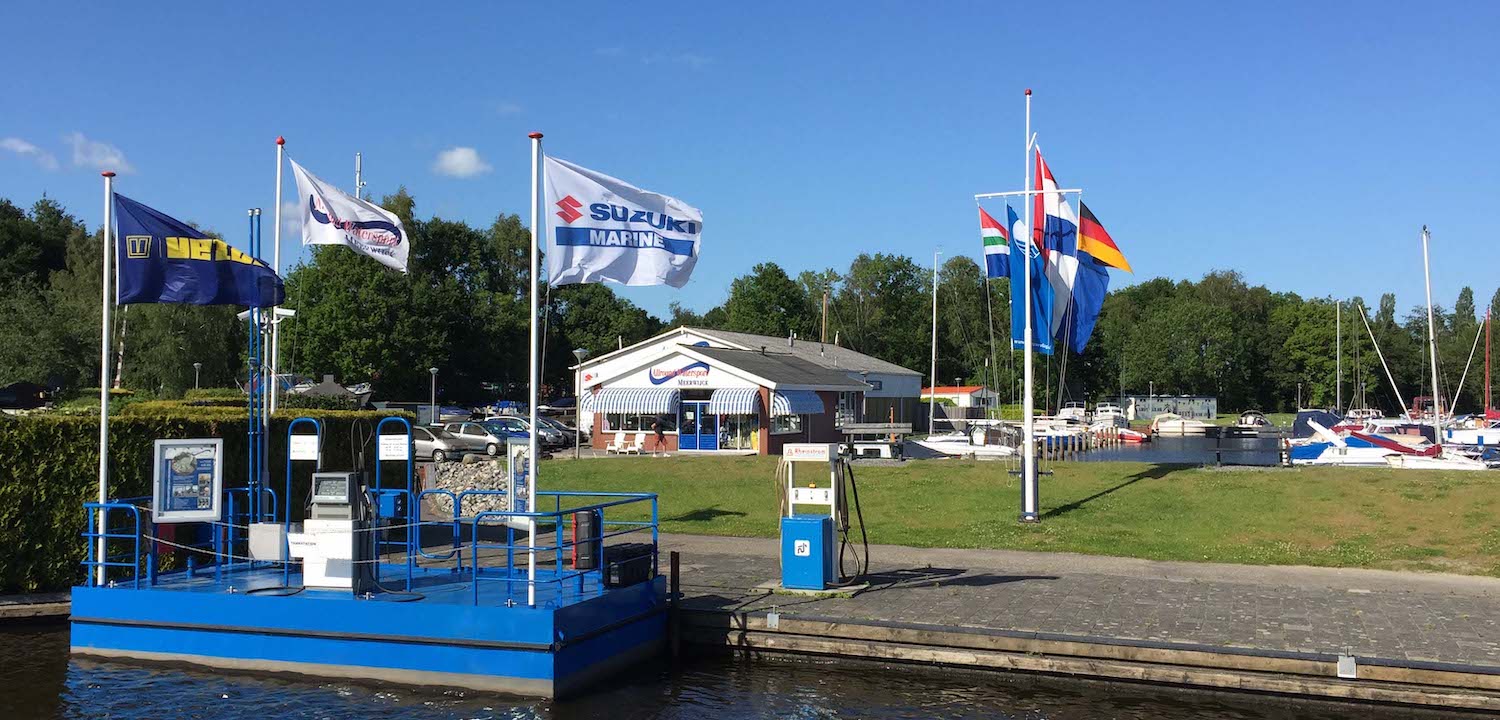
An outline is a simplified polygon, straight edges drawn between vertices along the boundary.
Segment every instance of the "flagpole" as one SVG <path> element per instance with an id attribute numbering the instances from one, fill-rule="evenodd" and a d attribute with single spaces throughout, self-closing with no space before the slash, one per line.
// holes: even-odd
<path id="1" fill-rule="evenodd" d="M 931 392 L 929 396 L 929 435 L 935 433 L 935 409 L 937 402 L 937 310 L 938 288 L 938 260 L 940 252 L 935 250 L 934 257 L 932 307 L 931 367 Z"/>
<path id="2" fill-rule="evenodd" d="M 108 468 L 109 378 L 111 331 L 111 311 L 113 304 L 111 294 L 111 259 L 113 215 L 113 179 L 116 173 L 104 170 L 104 221 L 102 233 L 101 342 L 99 439 L 99 463 L 97 485 L 97 501 L 101 504 L 108 502 Z M 105 546 L 106 521 L 104 508 L 97 509 L 95 551 L 95 585 L 103 585 L 105 581 Z"/>
<path id="3" fill-rule="evenodd" d="M 1020 522 L 1039 522 L 1037 475 L 1034 431 L 1033 372 L 1032 279 L 1030 256 L 1032 251 L 1030 238 L 1022 238 L 1024 270 L 1024 323 L 1023 338 L 1024 372 L 1022 470 L 1022 505 Z M 1025 125 L 1025 156 L 1023 190 L 1031 190 L 1031 89 L 1025 91 L 1026 112 Z M 1025 226 L 1027 233 L 1032 233 L 1033 220 L 1032 211 L 1033 202 L 1024 202 Z"/>
<path id="4" fill-rule="evenodd" d="M 530 281 L 529 295 L 530 317 L 528 395 L 528 416 L 529 420 L 527 474 L 528 481 L 527 502 L 527 513 L 535 513 L 539 463 L 537 459 L 537 418 L 539 363 L 537 327 L 538 299 L 536 284 L 539 277 L 539 219 L 538 206 L 540 191 L 540 165 L 542 132 L 531 132 L 528 137 L 532 140 L 530 210 L 531 214 Z M 528 606 L 535 606 L 535 542 L 536 524 L 534 516 L 528 515 Z M 562 532 L 559 526 L 554 532 Z"/>
<path id="5" fill-rule="evenodd" d="M 281 272 L 279 259 L 281 243 L 283 170 L 285 137 L 279 136 L 276 140 L 277 150 L 277 158 L 273 237 L 273 261 L 275 273 L 279 276 Z M 271 310 L 271 345 L 270 370 L 271 384 L 267 418 L 277 411 L 277 375 L 279 371 L 279 318 L 273 306 Z"/>

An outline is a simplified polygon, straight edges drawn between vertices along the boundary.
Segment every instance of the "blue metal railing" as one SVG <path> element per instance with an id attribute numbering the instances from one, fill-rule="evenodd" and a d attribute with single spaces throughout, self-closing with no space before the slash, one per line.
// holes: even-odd
<path id="1" fill-rule="evenodd" d="M 88 524 L 83 536 L 86 540 L 88 549 L 86 558 L 83 563 L 86 573 L 88 586 L 95 587 L 101 567 L 107 583 L 108 567 L 130 568 L 130 581 L 137 590 L 140 586 L 139 564 L 141 560 L 140 544 L 141 534 L 141 519 L 140 508 L 132 504 L 117 501 L 104 503 L 94 502 L 84 502 Z M 108 548 L 109 540 L 131 540 L 132 552 L 127 555 L 121 554 L 110 555 Z M 133 525 L 125 527 L 110 528 L 110 511 L 128 512 Z M 97 530 L 99 515 L 102 511 L 105 520 L 103 534 Z M 153 565 L 154 554 L 148 557 L 148 574 L 155 575 Z M 104 555 L 100 558 L 95 544 L 103 538 Z M 128 562 L 112 558 L 128 557 Z"/>
<path id="2" fill-rule="evenodd" d="M 601 552 L 607 539 L 651 530 L 652 577 L 658 573 L 659 520 L 657 495 L 653 493 L 606 493 L 550 491 L 538 493 L 538 500 L 551 496 L 555 508 L 551 512 L 487 511 L 476 513 L 469 520 L 469 570 L 473 603 L 480 604 L 481 580 L 503 580 L 506 584 L 506 601 L 513 602 L 516 585 L 531 587 L 531 583 L 555 585 L 560 594 L 568 586 L 564 583 L 576 580 L 578 592 L 583 593 L 589 577 L 602 577 L 612 565 L 599 557 L 595 568 L 565 571 L 564 552 L 578 546 L 596 543 Z M 533 580 L 525 576 L 517 577 L 517 557 L 529 558 L 552 554 L 552 570 L 548 576 Z M 539 535 L 550 525 L 555 539 L 550 545 L 521 545 L 516 542 L 514 521 L 524 521 L 529 525 L 533 523 Z M 572 525 L 575 514 L 597 512 L 599 519 L 597 534 L 578 538 L 564 532 Z M 605 510 L 650 502 L 650 521 L 609 519 Z M 488 543 L 481 540 L 479 528 L 502 522 L 507 528 L 506 543 Z M 488 576 L 480 550 L 505 550 L 505 564 L 491 566 Z M 563 498 L 616 498 L 615 499 L 564 508 Z M 461 553 L 458 568 L 463 569 Z"/>
<path id="3" fill-rule="evenodd" d="M 402 541 L 380 540 L 379 531 L 371 531 L 376 532 L 375 555 L 379 557 L 385 548 L 395 547 L 400 548 L 405 557 L 406 570 L 405 590 L 411 591 L 419 538 L 414 487 L 414 466 L 411 425 L 406 419 L 399 417 L 385 417 L 377 425 L 375 431 L 377 451 L 373 486 L 370 490 L 372 505 L 375 509 L 374 517 L 377 528 L 384 517 L 380 514 L 382 497 L 390 496 L 394 501 L 404 497 L 406 501 L 404 517 L 393 515 L 393 519 L 401 520 L 405 526 Z M 404 431 L 406 456 L 405 460 L 406 480 L 405 489 L 383 487 L 378 445 L 381 432 L 388 422 L 399 424 Z M 378 584 L 381 564 L 377 563 L 374 567 Z"/>

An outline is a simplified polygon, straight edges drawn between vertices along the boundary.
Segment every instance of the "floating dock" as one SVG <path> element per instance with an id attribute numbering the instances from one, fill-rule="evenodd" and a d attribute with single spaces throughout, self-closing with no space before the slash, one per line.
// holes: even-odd
<path id="1" fill-rule="evenodd" d="M 141 506 L 131 502 L 89 503 L 91 513 L 107 512 L 109 549 L 103 562 L 88 557 L 89 583 L 72 592 L 72 651 L 80 655 L 143 661 L 181 662 L 215 668 L 463 688 L 545 697 L 573 695 L 601 677 L 661 651 L 666 629 L 665 580 L 656 575 L 656 497 L 652 494 L 582 494 L 537 493 L 548 513 L 489 511 L 463 515 L 463 494 L 454 497 L 452 520 L 372 525 L 386 551 L 369 561 L 374 584 L 359 591 L 301 588 L 304 577 L 297 565 L 248 560 L 245 539 L 233 521 L 214 525 L 211 539 L 189 554 L 211 560 L 168 572 L 157 572 L 169 554 L 181 560 L 190 544 L 166 539 Z M 515 527 L 535 522 L 536 546 L 530 548 Z M 591 516 L 592 535 L 581 536 L 576 521 Z M 620 544 L 611 539 L 631 534 L 643 542 Z M 104 584 L 93 581 L 99 566 L 109 570 Z M 534 552 L 535 576 L 527 573 Z"/>

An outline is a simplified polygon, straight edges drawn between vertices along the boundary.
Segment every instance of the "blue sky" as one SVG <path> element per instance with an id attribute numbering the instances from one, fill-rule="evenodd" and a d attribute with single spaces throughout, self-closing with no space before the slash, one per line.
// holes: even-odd
<path id="1" fill-rule="evenodd" d="M 1395 291 L 1402 310 L 1423 301 L 1418 228 L 1432 225 L 1434 294 L 1446 306 L 1466 283 L 1483 303 L 1500 281 L 1493 206 L 1500 195 L 1500 49 L 1490 34 L 1500 23 L 1498 3 L 1041 3 L 473 4 L 267 3 L 24 3 L 8 9 L 0 64 L 0 195 L 29 206 L 44 190 L 93 225 L 103 217 L 98 165 L 120 168 L 119 191 L 242 240 L 245 207 L 274 207 L 274 137 L 285 134 L 289 154 L 323 178 L 350 186 L 355 151 L 364 153 L 368 190 L 378 196 L 403 183 L 416 195 L 419 212 L 485 225 L 498 213 L 524 213 L 529 191 L 527 131 L 545 131 L 549 153 L 686 200 L 706 215 L 702 257 L 687 288 L 626 288 L 620 292 L 658 314 L 674 299 L 702 311 L 724 300 L 731 279 L 770 259 L 789 270 L 845 268 L 857 252 L 898 252 L 929 264 L 933 250 L 979 255 L 973 193 L 1017 189 L 1022 176 L 1023 88 L 1035 88 L 1034 129 L 1061 184 L 1086 188 L 1085 199 L 1117 240 L 1139 275 L 1113 273 L 1114 286 L 1158 276 L 1189 279 L 1225 267 L 1278 290 L 1345 297 Z M 297 237 L 283 237 L 284 261 L 300 254 Z"/>

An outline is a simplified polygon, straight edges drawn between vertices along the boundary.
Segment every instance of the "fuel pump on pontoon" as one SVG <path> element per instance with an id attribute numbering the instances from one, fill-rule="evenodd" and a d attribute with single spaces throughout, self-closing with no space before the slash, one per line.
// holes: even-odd
<path id="1" fill-rule="evenodd" d="M 787 589 L 821 591 L 854 585 L 868 572 L 868 541 L 859 501 L 857 486 L 847 446 L 835 443 L 790 443 L 785 445 L 777 473 L 781 542 L 782 587 Z M 859 535 L 857 548 L 851 531 L 857 522 Z M 799 509 L 811 511 L 799 514 Z"/>

